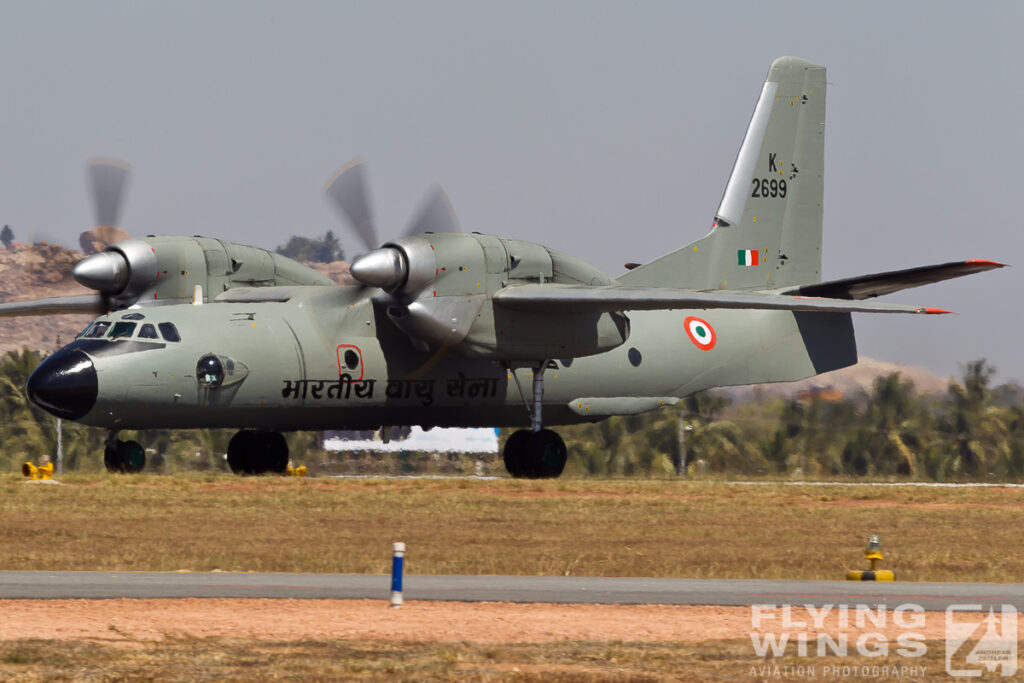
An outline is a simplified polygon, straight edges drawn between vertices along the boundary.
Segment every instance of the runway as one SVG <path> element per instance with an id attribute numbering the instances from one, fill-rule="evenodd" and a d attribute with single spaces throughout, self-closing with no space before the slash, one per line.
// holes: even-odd
<path id="1" fill-rule="evenodd" d="M 1010 604 L 1024 611 L 1024 584 L 909 583 L 883 583 L 834 581 L 728 580 L 580 577 L 475 576 L 410 576 L 405 576 L 405 600 L 540 603 L 701 605 L 736 606 L 756 604 L 791 605 L 861 605 L 894 608 L 907 602 L 931 610 L 943 610 L 950 605 L 977 604 L 982 610 L 994 605 Z M 28 572 L 0 571 L 0 599 L 221 598 L 340 599 L 388 599 L 391 579 L 385 575 L 115 572 Z"/>

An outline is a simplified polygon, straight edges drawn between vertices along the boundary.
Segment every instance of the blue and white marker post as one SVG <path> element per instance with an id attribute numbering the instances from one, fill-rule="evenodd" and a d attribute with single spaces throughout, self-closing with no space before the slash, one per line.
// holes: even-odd
<path id="1" fill-rule="evenodd" d="M 390 607 L 397 608 L 401 607 L 403 600 L 402 591 L 404 555 L 407 546 L 402 542 L 395 542 L 393 545 L 393 552 L 392 575 Z"/>

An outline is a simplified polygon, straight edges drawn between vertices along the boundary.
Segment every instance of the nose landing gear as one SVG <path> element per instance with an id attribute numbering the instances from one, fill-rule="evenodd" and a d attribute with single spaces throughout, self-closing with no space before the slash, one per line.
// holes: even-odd
<path id="1" fill-rule="evenodd" d="M 241 430 L 233 436 L 229 443 L 227 457 L 228 465 L 234 474 L 261 474 L 269 472 L 283 475 L 287 468 L 289 457 L 289 449 L 283 435 L 277 432 L 269 432 L 257 430 Z"/>
<path id="2" fill-rule="evenodd" d="M 115 432 L 111 431 L 107 438 L 104 451 L 104 465 L 109 472 L 124 473 L 137 473 L 144 469 L 146 462 L 145 449 L 136 441 L 122 441 L 118 439 Z"/>
<path id="3" fill-rule="evenodd" d="M 533 403 L 532 407 L 527 403 L 531 420 L 531 430 L 519 430 L 513 433 L 506 442 L 503 452 L 503 459 L 509 474 L 515 478 L 556 478 L 563 472 L 567 459 L 567 448 L 561 437 L 556 432 L 542 427 L 543 374 L 547 366 L 546 361 L 533 370 Z M 526 398 L 514 369 L 508 367 L 525 402 Z"/>

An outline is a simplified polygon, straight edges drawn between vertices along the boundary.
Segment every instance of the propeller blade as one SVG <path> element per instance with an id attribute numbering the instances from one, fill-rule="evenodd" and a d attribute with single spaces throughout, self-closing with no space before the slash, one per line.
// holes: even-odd
<path id="1" fill-rule="evenodd" d="M 79 314 L 88 313 L 96 315 L 106 313 L 108 309 L 108 303 L 107 298 L 99 294 L 82 295 L 55 297 L 24 301 L 0 303 L 0 317 L 38 316 L 43 315 L 68 314 Z"/>
<path id="2" fill-rule="evenodd" d="M 450 199 L 440 185 L 434 187 L 422 203 L 415 219 L 410 222 L 402 236 L 431 232 L 436 233 L 462 232 L 456 215 Z"/>
<path id="3" fill-rule="evenodd" d="M 87 163 L 88 174 L 91 184 L 92 194 L 97 226 L 118 226 L 124 196 L 124 192 L 131 169 L 130 165 L 123 161 L 110 158 L 94 158 Z"/>
<path id="4" fill-rule="evenodd" d="M 357 234 L 367 249 L 371 250 L 379 246 L 379 242 L 373 219 L 363 159 L 358 157 L 337 170 L 328 180 L 323 189 L 326 196 Z"/>

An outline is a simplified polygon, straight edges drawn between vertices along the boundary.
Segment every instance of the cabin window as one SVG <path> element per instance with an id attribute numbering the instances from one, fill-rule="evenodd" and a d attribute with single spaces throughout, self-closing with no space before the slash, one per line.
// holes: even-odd
<path id="1" fill-rule="evenodd" d="M 166 341 L 173 342 L 179 342 L 181 338 L 174 324 L 165 322 L 158 325 L 161 334 Z"/>
<path id="2" fill-rule="evenodd" d="M 343 356 L 344 362 L 348 369 L 353 370 L 359 366 L 359 356 L 353 349 L 347 349 Z"/>
<path id="3" fill-rule="evenodd" d="M 112 339 L 124 338 L 132 336 L 137 326 L 137 323 L 131 322 L 118 322 L 114 324 L 109 336 Z"/>
<path id="4" fill-rule="evenodd" d="M 151 339 L 158 339 L 158 335 L 155 326 L 152 324 L 147 323 L 142 325 L 138 334 L 138 338 Z"/>

